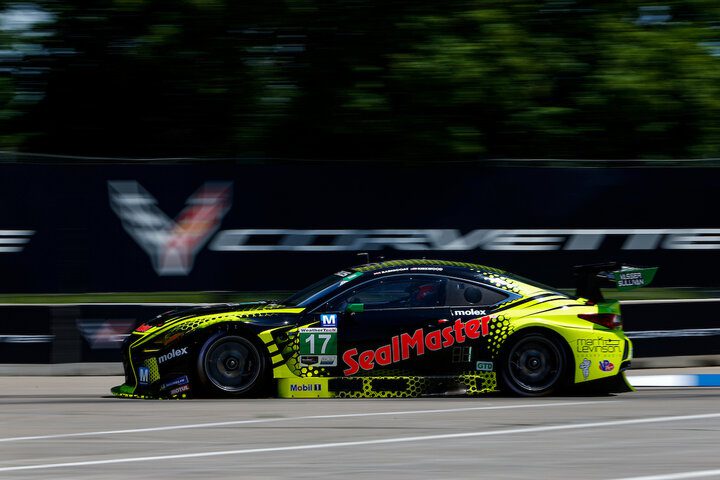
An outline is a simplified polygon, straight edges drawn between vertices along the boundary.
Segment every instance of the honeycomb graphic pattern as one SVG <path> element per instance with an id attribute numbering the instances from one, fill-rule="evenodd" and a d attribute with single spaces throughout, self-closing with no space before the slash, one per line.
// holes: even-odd
<path id="1" fill-rule="evenodd" d="M 429 266 L 442 266 L 466 268 L 481 273 L 491 273 L 500 274 L 504 273 L 502 270 L 482 265 L 463 262 L 435 260 L 417 259 L 410 259 L 408 260 L 396 260 L 370 264 L 355 268 L 356 271 L 367 272 L 381 270 L 386 268 L 401 267 L 408 267 L 416 265 Z"/>
<path id="2" fill-rule="evenodd" d="M 357 377 L 373 377 L 377 378 L 379 374 L 381 377 L 379 378 L 401 378 L 410 377 L 414 375 L 410 370 L 406 369 L 392 368 L 382 368 L 382 371 L 372 370 L 368 371 L 360 369 L 357 373 L 352 376 Z"/>
<path id="3" fill-rule="evenodd" d="M 186 321 L 181 322 L 169 331 L 170 334 L 181 333 L 187 333 L 196 329 L 201 325 L 205 323 L 208 323 L 208 319 L 205 317 L 198 318 L 194 318 Z M 214 319 L 218 317 L 213 317 Z"/>
<path id="4" fill-rule="evenodd" d="M 493 392 L 498 390 L 497 383 L 497 377 L 495 372 L 475 372 L 471 373 L 465 374 L 459 376 L 459 380 L 466 388 L 466 395 L 470 396 L 474 396 L 486 393 Z"/>
<path id="5" fill-rule="evenodd" d="M 512 326 L 508 317 L 503 315 L 498 315 L 490 324 L 490 331 L 488 335 L 488 347 L 493 358 L 497 358 L 503 344 L 514 331 L 514 327 Z"/>
<path id="6" fill-rule="evenodd" d="M 344 392 L 340 391 L 337 396 L 340 398 L 407 398 L 420 396 L 425 392 L 427 385 L 427 380 L 421 377 L 410 377 L 404 376 L 400 377 L 396 376 L 391 377 L 383 376 L 382 380 L 396 380 L 401 381 L 403 380 L 407 382 L 407 388 L 404 390 L 383 390 L 377 391 L 372 388 L 373 379 L 379 377 L 362 377 L 363 387 L 361 391 Z"/>
<path id="7" fill-rule="evenodd" d="M 497 274 L 493 273 L 486 273 L 484 276 L 486 281 L 495 286 L 512 292 L 520 295 L 520 287 L 516 282 L 509 278 L 502 275 Z"/>
<path id="8" fill-rule="evenodd" d="M 299 352 L 300 348 L 299 343 L 299 335 L 297 335 L 297 329 L 295 329 L 287 335 L 292 339 L 280 351 L 282 356 L 286 361 L 286 365 L 291 372 L 297 376 L 306 378 L 311 377 L 325 377 L 329 376 L 329 371 L 325 368 L 301 365 L 299 361 Z"/>
<path id="9" fill-rule="evenodd" d="M 159 367 L 156 358 L 147 358 L 142 364 L 149 369 L 149 382 L 152 383 L 158 381 L 160 378 Z"/>

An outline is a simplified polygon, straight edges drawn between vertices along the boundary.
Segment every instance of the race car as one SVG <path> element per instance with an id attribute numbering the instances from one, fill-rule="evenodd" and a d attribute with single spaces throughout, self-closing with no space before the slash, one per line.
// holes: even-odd
<path id="1" fill-rule="evenodd" d="M 578 292 L 573 296 L 499 269 L 468 263 L 422 259 L 372 263 L 340 271 L 300 291 L 280 303 L 262 302 L 218 305 L 167 312 L 135 328 L 122 345 L 125 383 L 112 389 L 115 396 L 139 398 L 181 398 L 215 396 L 276 396 L 287 398 L 384 397 L 412 397 L 424 395 L 476 395 L 499 391 L 525 396 L 541 396 L 588 386 L 607 392 L 629 391 L 624 374 L 632 358 L 632 343 L 623 333 L 618 301 L 604 301 L 600 287 L 612 282 L 620 289 L 635 288 L 650 283 L 656 269 L 607 264 L 577 267 Z"/>

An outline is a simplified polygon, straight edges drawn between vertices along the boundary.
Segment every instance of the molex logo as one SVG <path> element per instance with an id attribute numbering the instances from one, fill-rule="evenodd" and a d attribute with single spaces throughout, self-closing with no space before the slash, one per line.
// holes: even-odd
<path id="1" fill-rule="evenodd" d="M 177 348 L 172 350 L 166 354 L 162 355 L 163 356 L 158 357 L 158 363 L 161 364 L 167 361 L 186 355 L 188 352 L 188 347 L 183 347 L 181 348 Z"/>

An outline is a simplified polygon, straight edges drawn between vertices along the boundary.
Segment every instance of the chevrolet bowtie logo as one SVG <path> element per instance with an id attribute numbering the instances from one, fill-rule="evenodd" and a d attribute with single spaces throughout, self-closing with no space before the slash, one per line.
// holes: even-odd
<path id="1" fill-rule="evenodd" d="M 222 220 L 230 208 L 232 184 L 227 182 L 209 182 L 200 187 L 186 202 L 186 206 L 173 222 L 157 205 L 157 200 L 136 181 L 112 181 L 108 183 L 111 207 L 121 220 L 124 228 L 151 258 L 154 268 L 160 276 L 186 275 L 192 270 L 195 256 L 208 240 L 219 228 Z"/>

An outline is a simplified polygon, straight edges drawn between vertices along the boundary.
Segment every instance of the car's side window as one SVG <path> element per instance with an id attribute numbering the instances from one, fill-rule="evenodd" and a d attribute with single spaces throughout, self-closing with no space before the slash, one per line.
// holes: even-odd
<path id="1" fill-rule="evenodd" d="M 349 304 L 363 304 L 365 310 L 373 310 L 403 308 L 411 308 L 434 307 L 443 305 L 445 297 L 445 289 L 446 279 L 439 277 L 405 276 L 378 280 L 354 289 L 337 299 L 332 301 L 329 306 L 331 310 L 342 310 Z"/>
<path id="2" fill-rule="evenodd" d="M 462 307 L 467 306 L 485 306 L 494 305 L 503 301 L 508 298 L 508 296 L 496 290 L 465 282 L 449 278 L 447 288 L 447 298 L 446 305 Z"/>

